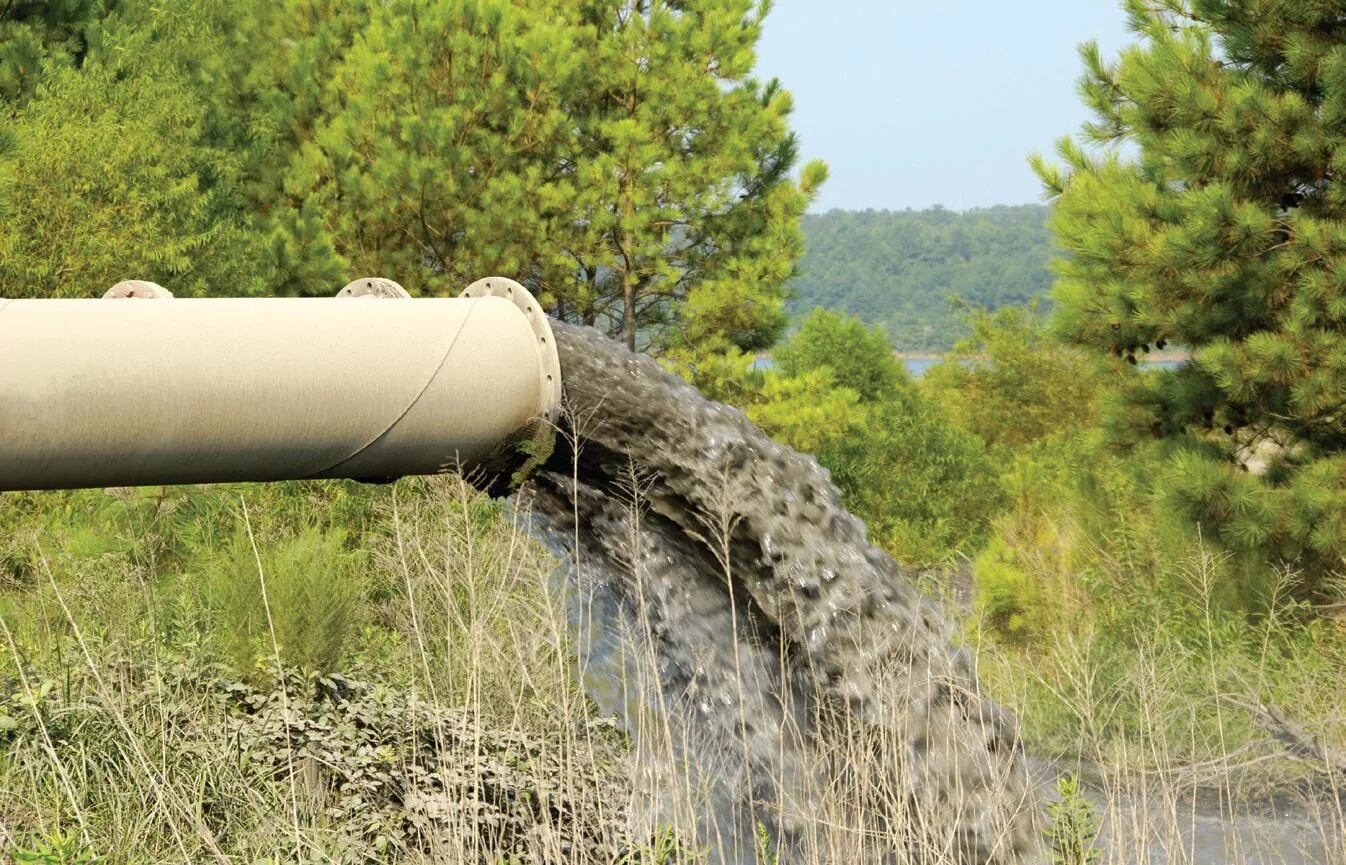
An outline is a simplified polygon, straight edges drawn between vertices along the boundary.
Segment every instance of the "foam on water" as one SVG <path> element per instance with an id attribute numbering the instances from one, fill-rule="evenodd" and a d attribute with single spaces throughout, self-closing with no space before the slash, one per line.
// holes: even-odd
<path id="1" fill-rule="evenodd" d="M 758 826 L 766 826 L 782 845 L 781 860 L 831 861 L 842 850 L 859 861 L 1029 862 L 1043 859 L 1036 797 L 1013 720 L 979 691 L 970 656 L 953 641 L 951 625 L 890 556 L 870 544 L 864 524 L 845 509 L 828 473 L 814 459 L 770 440 L 738 410 L 708 400 L 649 358 L 634 354 L 590 329 L 554 324 L 566 382 L 567 433 L 557 452 L 521 495 L 543 537 L 570 567 L 590 688 L 599 701 L 625 715 L 649 775 L 649 820 L 655 824 L 693 801 L 702 836 L 719 862 L 750 860 Z"/>

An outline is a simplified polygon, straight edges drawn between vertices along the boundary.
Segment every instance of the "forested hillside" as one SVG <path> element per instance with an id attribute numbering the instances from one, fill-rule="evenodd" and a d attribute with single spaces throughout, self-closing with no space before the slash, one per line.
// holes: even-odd
<path id="1" fill-rule="evenodd" d="M 806 252 L 799 266 L 800 274 L 791 284 L 795 294 L 789 309 L 798 318 L 819 307 L 857 315 L 867 323 L 882 325 L 899 350 L 940 350 L 950 348 L 966 331 L 949 299 L 953 295 L 969 303 L 993 308 L 1020 304 L 1045 295 L 1051 282 L 1047 264 L 1052 255 L 1047 206 L 1023 204 L 957 212 L 938 206 L 922 211 L 834 211 L 804 216 Z"/>

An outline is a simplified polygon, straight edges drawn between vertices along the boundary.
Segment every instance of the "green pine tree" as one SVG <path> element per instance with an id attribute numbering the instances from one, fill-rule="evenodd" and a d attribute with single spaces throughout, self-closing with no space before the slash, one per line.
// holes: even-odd
<path id="1" fill-rule="evenodd" d="M 1339 3 L 1322 0 L 1127 0 L 1125 6 L 1139 42 L 1108 63 L 1092 43 L 1081 50 L 1087 69 L 1080 89 L 1096 116 L 1078 140 L 1061 142 L 1065 169 L 1035 162 L 1055 205 L 1054 230 L 1065 253 L 1055 294 L 1059 329 L 1070 341 L 1112 354 L 1119 369 L 1168 344 L 1189 346 L 1195 359 L 1175 371 L 1126 376 L 1120 395 L 1105 412 L 1122 440 L 1153 436 L 1171 443 L 1170 471 L 1164 481 L 1169 499 L 1211 539 L 1256 556 L 1299 561 L 1309 593 L 1322 593 L 1346 555 L 1346 188 L 1338 181 L 1346 166 L 1346 26 Z"/>
<path id="2" fill-rule="evenodd" d="M 34 95 L 48 68 L 78 68 L 98 39 L 101 22 L 117 4 L 114 0 L 10 0 L 0 7 L 0 117 L 5 107 L 14 108 L 23 104 Z"/>
<path id="3" fill-rule="evenodd" d="M 284 171 L 282 206 L 270 210 L 292 258 L 322 247 L 324 232 L 299 232 L 295 215 L 306 208 L 323 213 L 332 250 L 353 271 L 395 274 L 416 292 L 451 294 L 482 274 L 503 273 L 521 279 L 560 317 L 599 326 L 641 348 L 679 347 L 685 354 L 758 349 L 772 343 L 785 324 L 781 288 L 801 250 L 798 220 L 825 171 L 814 163 L 795 180 L 795 141 L 786 126 L 791 99 L 776 83 L 761 84 L 750 77 L 765 3 L 728 0 L 690 4 L 650 0 L 587 0 L 465 3 L 458 0 L 399 0 L 370 9 L 368 21 L 326 77 L 311 133 L 300 137 Z"/>
<path id="4" fill-rule="evenodd" d="M 763 0 L 716 0 L 689 4 L 672 0 L 589 0 L 579 3 L 581 23 L 599 32 L 593 63 L 579 82 L 583 100 L 578 119 L 579 137 L 571 143 L 585 231 L 578 233 L 571 253 L 582 263 L 579 317 L 605 325 L 633 348 L 645 343 L 658 349 L 672 341 L 685 352 L 704 353 L 708 347 L 754 351 L 773 344 L 786 324 L 781 287 L 803 249 L 798 221 L 826 170 L 817 162 L 806 167 L 798 183 L 791 176 L 798 150 L 786 123 L 793 102 L 775 80 L 762 84 L 752 78 L 756 44 L 770 3 Z"/>
<path id="5" fill-rule="evenodd" d="M 307 49 L 311 68 L 324 71 L 321 93 L 308 97 L 317 111 L 311 130 L 295 144 L 284 171 L 281 185 L 292 213 L 308 208 L 324 220 L 332 247 L 350 272 L 389 274 L 420 294 L 453 294 L 482 275 L 506 274 L 538 285 L 538 271 L 560 278 L 564 238 L 552 230 L 552 223 L 571 216 L 574 195 L 564 182 L 560 143 L 571 133 L 565 108 L 567 92 L 592 57 L 592 47 L 576 44 L 577 34 L 562 14 L 551 15 L 538 3 L 401 0 L 374 6 L 356 39 L 335 59 Z M 299 249 L 323 242 L 317 236 L 291 243 Z M 294 93 L 314 82 L 295 80 Z M 330 38 L 319 28 L 317 38 Z"/>

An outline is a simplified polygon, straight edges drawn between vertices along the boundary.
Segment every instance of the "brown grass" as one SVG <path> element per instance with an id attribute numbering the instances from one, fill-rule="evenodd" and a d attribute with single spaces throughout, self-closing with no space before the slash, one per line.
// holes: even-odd
<path id="1" fill-rule="evenodd" d="M 151 633 L 134 640 L 107 627 L 83 592 L 79 563 L 47 554 L 36 592 L 61 612 L 36 629 L 12 602 L 3 618 L 5 692 L 0 713 L 0 841 L 10 850 L 55 850 L 39 863 L 77 862 L 80 849 L 109 862 L 561 862 L 693 862 L 720 842 L 699 819 L 706 785 L 678 761 L 694 731 L 658 711 L 628 718 L 629 739 L 579 690 L 568 599 L 548 556 L 524 532 L 522 514 L 499 514 L 460 481 L 400 484 L 377 516 L 369 578 L 380 600 L 367 657 L 356 658 L 350 677 L 383 680 L 344 715 L 314 696 L 317 679 L 285 670 L 284 647 L 275 642 L 252 682 L 222 668 L 206 646 L 164 645 Z M 1285 746 L 1268 733 L 1257 747 L 1225 741 L 1221 730 L 1255 723 L 1229 692 L 1230 671 L 1210 666 L 1207 698 L 1222 720 L 1214 731 L 1180 725 L 1183 669 L 1164 644 L 1143 642 L 1123 678 L 1102 669 L 1087 645 L 1073 638 L 1051 648 L 1052 664 L 1025 671 L 985 640 L 978 646 L 999 699 L 1032 715 L 1033 693 L 1053 692 L 1075 717 L 1076 747 L 1039 768 L 1045 784 L 1057 768 L 1085 767 L 1104 826 L 1102 863 L 1202 862 L 1185 840 L 1219 816 L 1268 805 L 1261 769 L 1287 760 Z M 797 855 L 805 863 L 871 862 L 881 850 L 907 850 L 894 861 L 955 862 L 949 846 L 912 850 L 913 839 L 940 837 L 938 809 L 913 809 L 904 784 L 904 743 L 843 726 L 816 750 L 806 786 L 758 807 L 809 827 Z M 1341 776 L 1316 771 L 1306 757 L 1302 794 L 1294 805 L 1296 842 L 1331 861 L 1346 861 Z M 401 777 L 423 763 L 439 780 L 422 787 L 407 786 L 369 812 L 342 810 L 335 777 L 366 777 L 351 769 L 357 757 Z M 490 800 L 472 779 L 505 778 L 512 795 L 546 800 L 544 807 L 520 812 Z M 658 688 L 655 656 L 629 658 L 627 688 Z M 752 857 L 761 864 L 789 858 L 773 838 L 761 837 Z M 221 695 L 233 682 L 262 707 L 247 715 Z M 1239 835 L 1228 861 L 1259 861 L 1254 838 Z M 257 579 L 266 586 L 266 537 L 257 537 Z M 371 820 L 404 826 L 404 836 L 358 825 Z M 509 829 L 521 812 L 538 817 L 530 831 Z M 1256 667 L 1237 670 L 1256 695 Z M 312 728 L 318 720 L 338 730 L 326 739 Z M 145 575 L 125 574 L 124 586 L 147 585 Z M 256 515 L 239 510 L 237 517 L 249 532 Z M 348 735 L 342 724 L 386 733 Z M 1167 861 L 1152 852 L 1155 842 L 1170 847 Z M 50 552 L 54 538 L 37 537 L 38 546 Z M 1248 827 L 1267 836 L 1277 826 Z"/>

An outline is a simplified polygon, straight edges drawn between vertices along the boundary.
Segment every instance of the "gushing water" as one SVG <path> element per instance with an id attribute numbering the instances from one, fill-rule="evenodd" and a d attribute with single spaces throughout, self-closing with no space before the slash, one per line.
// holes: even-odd
<path id="1" fill-rule="evenodd" d="M 953 643 L 951 626 L 892 558 L 869 543 L 863 523 L 844 509 L 839 492 L 815 460 L 772 441 L 737 410 L 708 400 L 647 357 L 633 354 L 594 331 L 556 323 L 554 329 L 566 378 L 567 429 L 562 444 L 524 493 L 540 532 L 571 567 L 579 627 L 593 695 L 625 716 L 648 776 L 650 825 L 690 816 L 715 860 L 1010 863 L 1042 860 L 1037 801 L 1013 721 L 979 691 L 969 654 Z"/>

